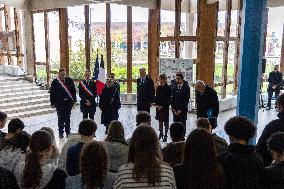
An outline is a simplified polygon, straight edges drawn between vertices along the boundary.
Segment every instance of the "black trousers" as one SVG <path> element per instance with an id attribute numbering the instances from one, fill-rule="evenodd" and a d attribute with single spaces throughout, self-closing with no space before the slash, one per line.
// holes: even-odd
<path id="1" fill-rule="evenodd" d="M 280 90 L 278 90 L 268 89 L 268 102 L 267 107 L 271 108 L 271 102 L 274 91 L 275 93 L 275 98 L 277 98 L 279 96 L 280 92 Z"/>
<path id="2" fill-rule="evenodd" d="M 91 111 L 86 111 L 82 112 L 83 114 L 83 119 L 89 119 L 87 118 L 94 120 L 94 118 L 95 112 Z"/>
<path id="3" fill-rule="evenodd" d="M 63 134 L 64 132 L 64 128 L 65 130 L 65 132 L 68 136 L 70 133 L 70 118 L 71 114 L 72 106 L 61 106 L 56 108 L 58 117 L 58 122 L 59 134 Z"/>

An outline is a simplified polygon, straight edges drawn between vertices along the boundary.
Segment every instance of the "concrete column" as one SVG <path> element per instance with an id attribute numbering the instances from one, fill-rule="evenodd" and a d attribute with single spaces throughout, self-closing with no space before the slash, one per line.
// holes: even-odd
<path id="1" fill-rule="evenodd" d="M 259 99 L 260 88 L 261 68 L 263 54 L 264 34 L 264 16 L 267 4 L 267 0 L 243 0 L 243 17 L 241 37 L 240 46 L 240 63 L 238 83 L 238 98 L 237 115 L 246 117 L 253 121 L 257 125 L 258 121 Z M 253 142 L 255 145 L 255 138 Z"/>
<path id="2" fill-rule="evenodd" d="M 192 36 L 194 35 L 193 31 L 194 27 L 194 13 L 186 13 L 186 35 L 188 36 Z M 191 43 L 185 42 L 185 57 L 190 58 L 192 58 L 193 54 L 192 52 L 193 48 L 193 43 Z"/>
<path id="3" fill-rule="evenodd" d="M 28 11 L 24 11 L 23 14 L 23 31 L 24 38 L 23 36 L 25 50 L 24 52 L 25 62 L 26 62 L 25 66 L 25 70 L 27 74 L 31 76 L 35 76 L 35 68 L 34 64 L 35 62 L 34 57 L 35 51 L 34 53 L 33 36 L 33 32 L 32 13 Z"/>

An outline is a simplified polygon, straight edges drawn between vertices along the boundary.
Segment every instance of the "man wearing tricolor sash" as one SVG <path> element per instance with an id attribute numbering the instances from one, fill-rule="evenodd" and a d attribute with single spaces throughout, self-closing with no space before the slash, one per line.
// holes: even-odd
<path id="1" fill-rule="evenodd" d="M 70 119 L 72 107 L 76 104 L 76 91 L 74 83 L 72 79 L 68 77 L 67 76 L 66 69 L 64 68 L 60 68 L 59 71 L 58 77 L 55 78 L 52 82 L 50 89 L 50 98 L 51 106 L 56 109 L 58 117 L 59 137 L 59 138 L 63 138 L 64 130 L 65 128 L 66 137 L 68 137 L 70 133 Z"/>
<path id="2" fill-rule="evenodd" d="M 91 79 L 91 72 L 88 70 L 86 70 L 85 73 L 85 79 L 80 82 L 79 85 L 79 95 L 81 99 L 80 104 L 80 109 L 83 114 L 83 119 L 85 119 L 89 118 L 93 120 L 94 120 L 94 116 L 96 111 L 96 99 L 97 95 L 96 88 L 96 81 Z"/>

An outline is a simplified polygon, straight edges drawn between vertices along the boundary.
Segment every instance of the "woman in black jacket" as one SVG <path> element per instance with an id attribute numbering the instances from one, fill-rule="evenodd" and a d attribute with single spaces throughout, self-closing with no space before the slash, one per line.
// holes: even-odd
<path id="1" fill-rule="evenodd" d="M 166 142 L 167 140 L 167 135 L 169 127 L 169 107 L 171 103 L 171 88 L 167 83 L 167 76 L 164 74 L 160 74 L 159 77 L 159 85 L 156 89 L 155 106 L 156 104 L 156 118 L 159 122 L 159 129 L 160 133 L 159 135 L 159 139 L 163 138 L 163 141 Z M 165 135 L 163 135 L 163 127 L 165 127 Z"/>
<path id="2" fill-rule="evenodd" d="M 225 132 L 229 135 L 230 143 L 228 150 L 218 155 L 218 158 L 224 170 L 225 176 L 225 180 L 224 189 L 258 189 L 262 188 L 261 182 L 263 177 L 264 167 L 261 159 L 255 152 L 255 147 L 251 145 L 248 145 L 248 141 L 254 136 L 256 132 L 256 128 L 254 124 L 248 119 L 243 117 L 235 116 L 227 121 L 225 125 Z"/>
<path id="3" fill-rule="evenodd" d="M 271 153 L 273 158 L 273 162 L 271 166 L 265 168 L 265 174 L 264 178 L 265 182 L 264 181 L 265 187 L 267 189 L 283 189 L 284 187 L 284 134 L 283 132 L 280 132 L 273 134 L 269 139 L 267 143 L 269 149 Z"/>
<path id="4" fill-rule="evenodd" d="M 105 134 L 107 134 L 109 125 L 113 120 L 118 120 L 119 117 L 118 110 L 121 108 L 120 95 L 119 87 L 115 84 L 113 82 L 111 79 L 107 79 L 104 89 L 103 88 L 102 93 L 100 96 L 99 106 L 102 112 L 101 117 L 101 123 L 105 125 L 106 129 Z"/>

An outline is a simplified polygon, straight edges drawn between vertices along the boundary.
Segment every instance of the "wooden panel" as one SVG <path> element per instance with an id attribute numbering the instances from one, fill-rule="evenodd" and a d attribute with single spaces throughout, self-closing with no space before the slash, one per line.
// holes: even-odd
<path id="1" fill-rule="evenodd" d="M 148 49 L 148 70 L 150 77 L 155 81 L 153 82 L 157 81 L 157 80 L 159 69 L 158 55 L 159 49 L 159 38 L 158 38 L 160 31 L 159 33 L 158 24 L 159 20 L 158 13 L 158 9 L 149 9 L 148 26 L 148 44 L 149 42 Z"/>
<path id="2" fill-rule="evenodd" d="M 175 41 L 175 58 L 180 58 L 180 47 L 179 38 L 180 34 L 181 18 L 181 1 L 183 0 L 175 0 L 175 29 L 174 33 Z"/>
<path id="3" fill-rule="evenodd" d="M 35 38 L 34 27 L 34 23 L 33 14 L 30 14 L 31 18 L 32 35 L 32 59 L 33 63 L 34 77 L 36 81 L 37 77 L 37 74 L 35 61 L 36 61 L 35 45 Z"/>
<path id="4" fill-rule="evenodd" d="M 228 66 L 229 52 L 228 53 L 229 47 L 229 39 L 230 35 L 231 21 L 231 16 L 232 4 L 232 0 L 227 0 L 226 8 L 225 25 L 225 35 L 226 41 L 224 42 L 223 59 L 222 77 L 222 85 L 223 83 L 222 90 L 222 98 L 226 98 L 226 94 L 227 90 L 226 91 L 227 85 L 227 78 L 228 74 L 227 70 Z"/>
<path id="5" fill-rule="evenodd" d="M 110 5 L 108 2 L 106 5 L 106 42 L 107 58 L 107 74 L 109 75 L 111 72 L 111 30 L 110 32 L 111 28 L 111 12 Z"/>
<path id="6" fill-rule="evenodd" d="M 127 6 L 127 80 L 127 93 L 131 93 L 132 91 L 132 8 L 131 6 Z"/>
<path id="7" fill-rule="evenodd" d="M 67 8 L 61 8 L 63 9 L 59 9 L 59 29 L 60 47 L 60 67 L 62 68 L 66 68 L 67 74 L 69 74 L 69 56 L 68 31 L 68 15 Z"/>
<path id="8" fill-rule="evenodd" d="M 280 69 L 281 73 L 284 73 L 284 23 L 283 25 L 283 32 L 282 37 L 283 35 L 282 39 L 282 43 L 281 54 L 281 58 Z"/>
<path id="9" fill-rule="evenodd" d="M 3 31 L 3 23 L 2 22 L 3 12 L 4 11 L 0 10 L 0 31 Z M 0 55 L 0 64 L 4 64 L 4 60 L 3 55 Z M 2 9 L 4 10 L 3 6 Z"/>
<path id="10" fill-rule="evenodd" d="M 85 53 L 86 61 L 86 65 L 85 65 L 87 70 L 90 70 L 90 14 L 89 5 L 85 5 L 84 8 L 85 24 Z"/>
<path id="11" fill-rule="evenodd" d="M 14 7 L 14 18 L 15 28 L 16 44 L 16 50 L 17 64 L 19 67 L 22 63 L 22 59 L 19 55 L 21 52 L 21 48 L 20 33 L 20 17 L 18 12 L 17 14 L 17 11 Z"/>
<path id="12" fill-rule="evenodd" d="M 46 68 L 47 82 L 47 86 L 48 90 L 50 86 L 50 78 L 51 80 L 50 75 L 50 56 L 49 39 L 49 24 L 48 13 L 46 12 L 44 12 L 44 23 L 45 39 L 45 44 L 46 60 Z"/>
<path id="13" fill-rule="evenodd" d="M 5 25 L 5 31 L 10 31 L 11 25 L 11 20 L 9 14 L 10 16 L 10 11 L 9 7 L 5 5 L 4 8 Z M 7 52 L 7 56 L 8 64 L 9 65 L 13 64 L 13 60 L 12 60 L 9 52 Z"/>
<path id="14" fill-rule="evenodd" d="M 207 4 L 207 0 L 199 0 L 198 3 L 198 21 L 197 36 L 198 40 L 197 47 L 197 79 L 203 81 L 210 86 L 214 85 L 215 58 L 216 38 L 217 34 L 218 12 L 218 2 L 211 4 Z"/>

